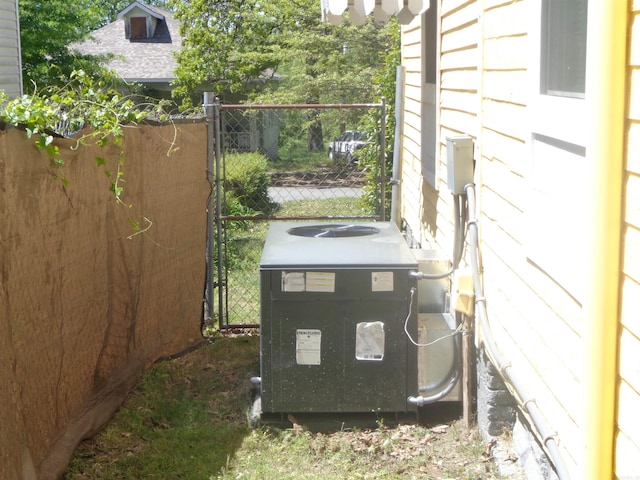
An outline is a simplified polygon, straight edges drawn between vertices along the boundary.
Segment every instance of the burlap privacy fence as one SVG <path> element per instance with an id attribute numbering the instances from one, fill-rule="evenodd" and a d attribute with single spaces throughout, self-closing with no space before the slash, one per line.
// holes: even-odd
<path id="1" fill-rule="evenodd" d="M 125 206 L 117 203 L 110 191 L 105 169 L 117 170 L 118 146 L 74 148 L 74 139 L 57 139 L 66 162 L 63 173 L 69 183 L 65 189 L 59 181 L 53 181 L 48 159 L 21 130 L 11 129 L 0 132 L 0 407 L 0 479 L 54 479 L 60 477 L 79 440 L 96 432 L 113 414 L 144 369 L 159 358 L 180 352 L 202 341 L 201 328 L 206 245 L 206 206 L 210 188 L 206 174 L 207 144 L 206 124 L 196 122 L 158 126 L 137 126 L 126 129 L 124 146 L 126 158 L 123 168 Z M 141 220 L 141 226 L 149 230 L 136 236 L 129 219 Z M 97 154 L 109 159 L 107 167 L 96 167 Z"/>

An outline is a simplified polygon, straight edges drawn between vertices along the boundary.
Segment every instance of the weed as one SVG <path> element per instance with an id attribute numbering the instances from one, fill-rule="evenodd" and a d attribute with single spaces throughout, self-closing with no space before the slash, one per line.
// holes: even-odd
<path id="1" fill-rule="evenodd" d="M 245 414 L 250 405 L 249 377 L 259 373 L 259 336 L 219 334 L 212 343 L 177 359 L 156 364 L 146 372 L 135 390 L 102 433 L 80 445 L 65 475 L 66 480 L 142 478 L 149 479 L 227 480 L 246 479 L 437 479 L 446 478 L 489 480 L 496 477 L 493 464 L 482 455 L 484 448 L 477 432 L 462 427 L 455 410 L 445 410 L 447 416 L 438 418 L 437 426 L 415 423 L 392 427 L 380 420 L 375 429 L 345 429 L 338 426 L 335 433 L 312 432 L 299 424 L 285 430 L 267 426 L 249 429 Z"/>

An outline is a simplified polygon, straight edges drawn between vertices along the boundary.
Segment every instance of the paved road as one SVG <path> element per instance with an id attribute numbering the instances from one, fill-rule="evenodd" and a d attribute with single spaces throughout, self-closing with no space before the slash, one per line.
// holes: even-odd
<path id="1" fill-rule="evenodd" d="M 344 187 L 318 187 L 314 188 L 308 187 L 268 187 L 268 193 L 271 200 L 278 203 L 283 203 L 288 201 L 311 200 L 319 200 L 335 198 L 342 198 L 346 197 L 357 198 L 362 195 L 362 188 Z"/>

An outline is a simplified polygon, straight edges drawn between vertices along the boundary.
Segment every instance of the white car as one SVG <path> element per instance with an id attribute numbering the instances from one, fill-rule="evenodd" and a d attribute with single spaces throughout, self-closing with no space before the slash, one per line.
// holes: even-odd
<path id="1" fill-rule="evenodd" d="M 365 146 L 369 144 L 365 133 L 360 131 L 348 130 L 343 133 L 329 145 L 328 153 L 330 160 L 335 162 L 336 160 L 344 158 L 349 163 L 357 161 L 357 152 Z"/>

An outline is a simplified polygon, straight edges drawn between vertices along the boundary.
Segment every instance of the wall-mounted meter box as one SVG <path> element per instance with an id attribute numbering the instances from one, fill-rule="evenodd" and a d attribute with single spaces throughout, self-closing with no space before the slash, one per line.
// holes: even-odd
<path id="1" fill-rule="evenodd" d="M 449 188 L 452 194 L 465 194 L 465 185 L 473 183 L 473 138 L 467 135 L 460 135 L 458 136 L 446 137 L 447 151 L 447 160 L 448 174 L 447 179 Z"/>

